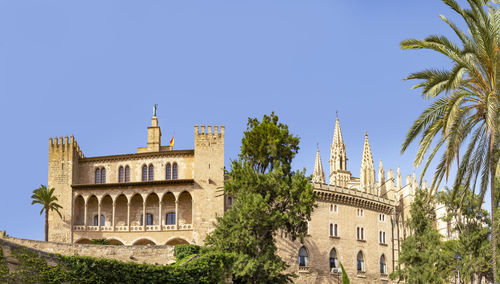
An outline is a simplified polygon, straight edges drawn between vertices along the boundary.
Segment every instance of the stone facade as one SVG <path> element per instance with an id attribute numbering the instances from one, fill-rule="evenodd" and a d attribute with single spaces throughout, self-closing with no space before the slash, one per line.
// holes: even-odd
<path id="1" fill-rule="evenodd" d="M 388 170 L 387 177 L 380 161 L 378 172 L 378 180 L 376 180 L 372 154 L 367 133 L 365 137 L 360 173 L 360 178 L 353 177 L 347 166 L 348 160 L 338 118 L 335 125 L 329 160 L 330 166 L 329 184 L 326 185 L 319 150 L 317 150 L 312 179 L 314 190 L 318 195 L 319 199 L 309 222 L 308 233 L 303 244 L 284 239 L 278 239 L 280 256 L 290 264 L 289 272 L 298 273 L 297 283 L 340 283 L 341 276 L 339 267 L 341 262 L 352 283 L 390 283 L 388 276 L 396 268 L 401 242 L 406 236 L 404 225 L 409 213 L 409 207 L 417 187 L 416 177 L 407 176 L 405 185 L 403 185 L 399 167 L 395 178 L 393 170 Z"/>
<path id="2" fill-rule="evenodd" d="M 161 133 L 157 117 L 152 117 L 152 126 L 148 127 L 148 140 L 147 147 L 139 147 L 136 154 L 93 157 L 85 157 L 73 136 L 50 139 L 49 146 L 49 169 L 48 186 L 55 189 L 55 193 L 62 208 L 62 218 L 54 214 L 50 214 L 49 240 L 54 242 L 77 243 L 88 243 L 93 239 L 106 239 L 126 245 L 173 245 L 183 243 L 201 244 L 208 232 L 212 229 L 216 216 L 224 214 L 225 198 L 217 193 L 224 181 L 224 126 L 207 126 L 195 127 L 194 136 L 195 148 L 191 150 L 173 150 L 173 145 L 161 147 Z"/>
<path id="3" fill-rule="evenodd" d="M 148 130 L 148 146 L 138 148 L 135 154 L 93 157 L 85 157 L 73 137 L 49 139 L 49 188 L 53 187 L 63 209 L 62 218 L 50 213 L 49 241 L 55 242 L 84 244 L 93 239 L 107 239 L 114 243 L 126 245 L 118 250 L 134 250 L 128 245 L 172 245 L 184 243 L 202 244 L 206 236 L 214 227 L 215 217 L 221 215 L 231 207 L 233 198 L 222 196 L 219 191 L 224 182 L 224 126 L 195 127 L 194 136 L 195 148 L 190 150 L 174 150 L 172 146 L 161 146 L 161 130 L 155 115 Z M 330 175 L 325 179 L 319 149 L 316 154 L 312 182 L 319 199 L 309 224 L 308 234 L 303 244 L 285 239 L 277 239 L 279 255 L 291 265 L 288 271 L 298 273 L 297 283 L 338 283 L 340 262 L 354 283 L 389 283 L 388 275 L 396 268 L 401 242 L 408 234 L 404 228 L 417 184 L 415 175 L 407 177 L 404 186 L 399 168 L 395 177 L 393 170 L 387 170 L 387 176 L 380 161 L 377 178 L 367 133 L 365 137 L 360 174 L 360 178 L 353 177 L 347 166 L 348 160 L 339 121 L 337 117 L 330 153 Z"/>

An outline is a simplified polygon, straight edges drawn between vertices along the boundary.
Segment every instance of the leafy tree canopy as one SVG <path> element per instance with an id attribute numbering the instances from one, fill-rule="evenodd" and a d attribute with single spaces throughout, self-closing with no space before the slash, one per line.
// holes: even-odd
<path id="1" fill-rule="evenodd" d="M 249 119 L 247 127 L 242 140 L 240 159 L 232 162 L 231 171 L 227 173 L 229 178 L 224 187 L 225 194 L 236 196 L 236 200 L 232 209 L 226 212 L 223 217 L 218 218 L 215 231 L 207 237 L 206 242 L 208 248 L 236 255 L 233 270 L 234 279 L 235 283 L 281 283 L 289 281 L 293 275 L 282 273 L 287 267 L 285 262 L 278 257 L 275 238 L 279 236 L 288 237 L 292 239 L 301 238 L 305 236 L 307 225 L 314 207 L 315 200 L 312 187 L 308 179 L 305 175 L 305 170 L 299 171 L 291 171 L 291 162 L 298 150 L 299 138 L 289 133 L 286 125 L 278 122 L 278 117 L 272 112 L 270 116 L 265 115 L 261 123 L 256 119 Z"/>

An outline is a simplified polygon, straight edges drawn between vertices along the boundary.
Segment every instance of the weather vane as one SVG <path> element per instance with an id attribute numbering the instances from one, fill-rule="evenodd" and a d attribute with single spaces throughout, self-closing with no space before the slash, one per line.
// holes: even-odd
<path id="1" fill-rule="evenodd" d="M 153 109 L 153 116 L 156 117 L 156 112 L 158 108 L 158 104 L 154 104 Z"/>
<path id="2" fill-rule="evenodd" d="M 338 110 L 336 110 L 336 116 L 338 119 L 338 114 L 339 114 Z"/>

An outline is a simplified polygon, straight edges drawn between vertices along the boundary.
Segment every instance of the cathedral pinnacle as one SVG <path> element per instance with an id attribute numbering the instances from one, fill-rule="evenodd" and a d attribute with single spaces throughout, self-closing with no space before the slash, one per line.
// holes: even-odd
<path id="1" fill-rule="evenodd" d="M 374 164 L 372 155 L 368 138 L 367 132 L 365 132 L 365 138 L 361 164 L 360 177 L 361 187 L 364 191 L 368 192 L 373 193 L 375 181 L 375 175 Z"/>
<path id="2" fill-rule="evenodd" d="M 320 154 L 319 148 L 318 146 L 315 160 L 314 171 L 313 169 L 312 182 L 315 183 L 320 183 L 324 184 L 325 182 L 324 172 L 323 169 Z"/>
<path id="3" fill-rule="evenodd" d="M 347 170 L 347 160 L 345 146 L 342 136 L 339 120 L 337 116 L 335 124 L 334 133 L 330 150 L 330 168 L 329 185 L 336 185 L 346 187 L 348 182 L 350 181 L 350 174 Z"/>

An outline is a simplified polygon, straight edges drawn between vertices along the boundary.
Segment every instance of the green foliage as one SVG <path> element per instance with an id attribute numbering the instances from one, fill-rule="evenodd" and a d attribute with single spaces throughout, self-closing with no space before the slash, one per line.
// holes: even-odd
<path id="1" fill-rule="evenodd" d="M 447 214 L 443 219 L 446 221 L 451 221 L 454 225 L 453 232 L 458 233 L 458 239 L 449 241 L 444 244 L 444 250 L 448 251 L 448 254 L 453 255 L 457 252 L 463 257 L 459 267 L 461 277 L 464 281 L 469 282 L 474 278 L 482 277 L 492 281 L 492 276 L 491 265 L 490 261 L 492 257 L 491 248 L 489 242 L 489 235 L 491 231 L 491 220 L 487 211 L 481 208 L 481 204 L 480 197 L 468 189 L 462 186 L 456 195 L 450 190 L 441 191 L 438 196 L 438 201 L 446 205 Z"/>
<path id="2" fill-rule="evenodd" d="M 110 245 L 110 241 L 106 239 L 93 239 L 89 242 L 92 244 L 99 245 Z"/>
<path id="3" fill-rule="evenodd" d="M 200 252 L 201 247 L 197 245 L 191 244 L 183 244 L 179 245 L 176 245 L 175 248 L 175 256 L 177 261 L 178 261 L 187 257 L 188 256 L 195 254 L 199 254 Z"/>
<path id="4" fill-rule="evenodd" d="M 59 210 L 63 207 L 57 203 L 58 199 L 54 194 L 55 188 L 48 189 L 46 185 L 42 185 L 33 191 L 33 195 L 31 196 L 32 200 L 32 205 L 37 204 L 41 204 L 42 208 L 40 212 L 40 216 L 45 211 L 45 241 L 48 241 L 49 221 L 48 215 L 50 211 L 55 211 L 62 219 L 62 216 Z"/>
<path id="5" fill-rule="evenodd" d="M 9 270 L 6 264 L 5 263 L 3 256 L 3 251 L 1 247 L 0 248 L 0 283 L 4 283 L 7 282 L 9 273 Z"/>
<path id="6" fill-rule="evenodd" d="M 341 262 L 340 265 L 340 266 L 342 270 L 342 284 L 350 284 L 350 280 Z"/>
<path id="7" fill-rule="evenodd" d="M 298 238 L 303 239 L 307 229 L 307 220 L 309 220 L 314 207 L 315 198 L 312 187 L 304 171 L 291 171 L 291 162 L 298 150 L 299 138 L 289 134 L 287 126 L 278 122 L 278 117 L 272 112 L 270 116 L 265 115 L 261 122 L 254 118 L 249 120 L 242 142 L 240 159 L 231 163 L 231 171 L 227 173 L 229 178 L 224 187 L 225 194 L 237 197 L 233 208 L 217 219 L 216 229 L 207 238 L 205 242 L 209 249 L 234 254 L 233 274 L 235 283 L 281 283 L 290 281 L 293 274 L 282 274 L 287 265 L 276 253 L 275 237 L 279 235 L 294 240 Z"/>
<path id="8" fill-rule="evenodd" d="M 298 137 L 291 135 L 288 130 L 288 126 L 278 122 L 278 117 L 273 112 L 269 115 L 264 115 L 261 123 L 257 118 L 249 118 L 242 142 L 240 158 L 251 163 L 254 168 L 255 172 L 263 173 L 268 170 L 273 171 L 276 165 L 282 166 L 284 174 L 288 174 L 291 170 L 291 164 L 292 160 L 297 153 L 299 149 L 298 145 L 300 141 Z"/>
<path id="9" fill-rule="evenodd" d="M 53 256 L 58 265 L 51 266 L 38 254 L 24 248 L 13 248 L 13 256 L 20 261 L 19 268 L 5 277 L 0 265 L 0 275 L 2 282 L 17 283 L 113 283 L 219 283 L 228 277 L 232 261 L 232 256 L 228 254 L 209 252 L 182 266 L 168 266 L 141 264 L 105 259 L 77 256 Z"/>
<path id="10" fill-rule="evenodd" d="M 30 197 L 34 200 L 32 200 L 32 205 L 37 204 L 41 204 L 42 208 L 40 212 L 40 216 L 44 211 L 55 211 L 62 219 L 62 214 L 58 211 L 63 207 L 58 204 L 57 203 L 58 199 L 57 198 L 54 194 L 55 188 L 48 189 L 46 185 L 41 185 L 40 187 L 34 190 L 32 196 Z"/>
<path id="11" fill-rule="evenodd" d="M 416 190 L 415 201 L 411 204 L 409 224 L 408 228 L 412 234 L 403 241 L 401 252 L 399 256 L 399 262 L 400 266 L 390 275 L 391 279 L 405 280 L 408 283 L 445 283 L 450 275 L 451 271 L 454 267 L 452 263 L 454 254 L 448 250 L 444 250 L 439 232 L 434 228 L 433 224 L 436 220 L 434 205 L 426 201 L 427 193 L 422 190 Z"/>

